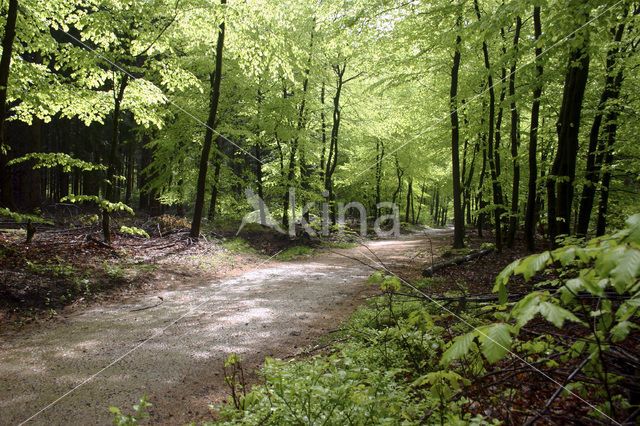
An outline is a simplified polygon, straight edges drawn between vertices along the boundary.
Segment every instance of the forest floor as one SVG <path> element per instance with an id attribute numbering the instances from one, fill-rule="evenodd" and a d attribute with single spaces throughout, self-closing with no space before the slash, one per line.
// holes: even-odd
<path id="1" fill-rule="evenodd" d="M 23 245 L 20 232 L 1 232 L 3 250 L 0 254 L 0 380 L 0 424 L 16 424 L 36 415 L 29 423 L 50 424 L 63 419 L 71 423 L 102 424 L 110 422 L 109 406 L 127 409 L 145 395 L 155 405 L 149 410 L 153 423 L 179 424 L 213 419 L 208 405 L 222 403 L 230 394 L 224 382 L 223 364 L 230 354 L 242 355 L 248 385 L 260 380 L 255 372 L 267 357 L 286 358 L 306 356 L 325 347 L 333 331 L 369 298 L 381 293 L 378 286 L 364 283 L 371 273 L 384 267 L 410 282 L 421 278 L 423 269 L 452 255 L 450 251 L 451 230 L 417 228 L 396 239 L 366 241 L 361 246 L 344 241 L 291 240 L 286 236 L 249 228 L 235 239 L 235 229 L 218 230 L 215 239 L 194 244 L 180 222 L 156 227 L 156 234 L 148 240 L 117 234 L 111 249 L 100 244 L 95 228 L 55 229 L 39 233 L 30 246 Z M 431 282 L 430 294 L 440 295 L 465 289 L 468 294 L 490 293 L 497 271 L 525 253 L 520 247 L 440 271 Z M 478 249 L 485 240 L 471 232 L 468 246 Z"/>
<path id="2" fill-rule="evenodd" d="M 245 240 L 229 239 L 224 243 L 192 244 L 177 232 L 147 241 L 117 236 L 114 242 L 115 251 L 104 247 L 76 232 L 58 230 L 54 238 L 42 234 L 23 260 L 24 250 L 11 243 L 11 238 L 4 235 L 3 269 L 4 318 L 0 351 L 0 424 L 17 424 L 35 415 L 30 424 L 54 424 L 63 419 L 68 423 L 101 424 L 110 422 L 109 406 L 129 407 L 145 394 L 154 405 L 150 411 L 152 422 L 177 424 L 212 418 L 207 406 L 221 402 L 229 395 L 224 383 L 223 363 L 231 353 L 243 355 L 248 384 L 258 380 L 254 370 L 268 357 L 285 358 L 301 355 L 352 314 L 357 306 L 380 291 L 377 286 L 364 283 L 379 262 L 404 275 L 418 275 L 425 266 L 436 260 L 449 243 L 450 230 L 435 230 L 409 234 L 393 240 L 368 241 L 365 246 L 349 247 L 345 244 L 326 244 L 313 252 L 306 246 L 286 247 L 292 243 L 274 236 L 245 235 Z M 16 322 L 17 303 L 33 300 L 32 314 Z M 57 291 L 71 285 L 74 293 L 61 301 Z M 91 283 L 86 295 L 79 295 L 77 283 Z M 15 293 L 21 282 L 23 286 L 27 278 L 27 293 Z M 99 292 L 90 287 L 103 279 Z M 62 250 L 70 244 L 75 244 L 75 250 Z"/>

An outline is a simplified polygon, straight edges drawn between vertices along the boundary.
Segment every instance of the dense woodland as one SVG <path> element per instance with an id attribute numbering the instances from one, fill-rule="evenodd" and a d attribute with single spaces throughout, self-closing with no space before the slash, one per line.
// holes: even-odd
<path id="1" fill-rule="evenodd" d="M 302 204 L 316 202 L 312 215 L 321 215 L 320 204 L 327 201 L 334 222 L 338 203 L 360 202 L 367 207 L 370 221 L 387 212 L 376 204 L 395 202 L 402 222 L 440 227 L 454 224 L 453 249 L 463 249 L 473 236 L 490 239 L 498 252 L 524 245 L 529 252 L 552 249 L 504 269 L 495 286 L 501 303 L 512 302 L 511 316 L 498 316 L 488 333 L 506 347 L 526 351 L 515 343 L 521 328 L 538 313 L 555 326 L 610 316 L 567 343 L 566 355 L 582 340 L 567 381 L 591 367 L 579 392 L 599 407 L 589 415 L 578 410 L 563 421 L 598 418 L 600 423 L 637 419 L 638 390 L 620 391 L 612 381 L 629 390 L 634 378 L 612 379 L 606 365 L 629 365 L 636 375 L 640 364 L 636 356 L 607 350 L 637 327 L 640 221 L 634 214 L 640 211 L 640 3 L 629 0 L 497 0 L 336 0 L 314 1 L 219 0 L 1 0 L 2 52 L 0 68 L 0 213 L 10 220 L 32 224 L 44 221 L 61 206 L 77 205 L 99 214 L 105 244 L 127 215 L 141 213 L 155 217 L 167 212 L 190 219 L 190 241 L 198 241 L 203 225 L 240 220 L 251 208 L 244 195 L 247 188 L 264 200 L 274 218 L 283 225 L 300 219 Z M 440 413 L 440 422 L 453 421 L 442 414 L 445 401 L 460 396 L 457 386 L 475 368 L 487 368 L 469 361 L 472 351 L 489 363 L 501 362 L 507 353 L 487 343 L 475 330 L 444 346 L 443 365 L 469 360 L 460 376 L 428 376 L 417 387 L 430 385 L 434 403 L 406 416 L 420 420 Z M 514 273 L 551 285 L 517 300 L 507 295 L 506 284 Z M 397 292 L 401 282 L 383 274 L 375 279 Z M 531 423 L 547 415 L 558 395 L 543 392 L 550 401 Z M 415 360 L 404 339 L 398 345 L 412 366 Z M 435 382 L 452 384 L 449 394 L 436 387 Z M 626 228 L 609 239 L 586 241 Z M 296 206 L 290 206 L 289 189 L 296 190 Z M 591 355 L 582 362 L 585 338 Z M 419 289 L 417 298 L 430 299 Z M 256 424 L 264 413 L 256 410 Z"/>
<path id="2" fill-rule="evenodd" d="M 0 74 L 2 113 L 2 204 L 11 211 L 32 212 L 56 202 L 90 202 L 102 207 L 106 227 L 110 211 L 127 206 L 157 215 L 168 210 L 193 217 L 192 236 L 197 237 L 201 220 L 240 215 L 250 207 L 244 201 L 244 188 L 252 188 L 286 225 L 289 215 L 288 188 L 296 188 L 299 203 L 325 201 L 320 192 L 327 190 L 329 203 L 359 201 L 377 215 L 376 202 L 395 201 L 404 221 L 440 224 L 454 218 L 457 248 L 463 245 L 465 225 L 493 233 L 497 247 L 511 245 L 521 229 L 531 250 L 536 232 L 552 239 L 561 234 L 600 235 L 623 220 L 638 204 L 638 104 L 637 5 L 633 2 L 438 2 L 266 2 L 220 3 L 180 0 L 143 2 L 2 2 L 5 29 Z"/>

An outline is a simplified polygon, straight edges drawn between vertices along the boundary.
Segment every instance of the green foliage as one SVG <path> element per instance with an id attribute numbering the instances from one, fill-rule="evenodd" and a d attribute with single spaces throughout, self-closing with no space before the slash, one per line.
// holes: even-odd
<path id="1" fill-rule="evenodd" d="M 46 224 L 53 225 L 53 223 L 44 219 L 39 216 L 30 214 L 26 214 L 14 212 L 6 208 L 0 208 L 0 216 L 8 217 L 12 220 L 18 223 L 29 223 L 27 222 Z"/>
<path id="2" fill-rule="evenodd" d="M 635 214 L 626 221 L 626 228 L 616 233 L 587 241 L 577 240 L 565 240 L 569 243 L 552 251 L 548 251 L 515 261 L 504 269 L 497 277 L 493 292 L 498 292 L 501 304 L 487 308 L 497 310 L 496 316 L 501 322 L 478 327 L 472 331 L 457 337 L 442 355 L 441 364 L 449 365 L 453 362 L 472 358 L 481 353 L 489 363 L 498 362 L 512 351 L 527 351 L 531 353 L 564 353 L 562 360 L 586 356 L 587 364 L 584 369 L 587 375 L 612 384 L 618 379 L 608 372 L 602 354 L 607 351 L 611 343 L 618 343 L 626 340 L 632 329 L 640 329 L 638 325 L 640 302 L 640 214 Z M 520 330 L 538 316 L 561 329 L 567 320 L 579 325 L 581 338 L 566 347 L 562 345 L 549 345 L 545 335 L 535 342 L 521 342 L 518 338 Z M 543 291 L 532 291 L 513 304 L 507 304 L 507 285 L 510 277 L 520 273 L 528 281 L 537 275 L 551 274 L 553 278 L 544 282 L 547 289 Z M 592 414 L 598 416 L 611 414 L 613 401 L 608 394 L 608 402 Z M 596 384 L 581 382 L 570 389 L 598 389 Z M 626 405 L 623 396 L 617 396 L 617 404 Z M 547 361 L 550 366 L 557 365 L 556 361 Z"/>
<path id="3" fill-rule="evenodd" d="M 491 424 L 485 418 L 472 416 L 461 410 L 467 400 L 454 398 L 462 386 L 470 384 L 468 380 L 456 372 L 441 368 L 433 361 L 444 343 L 444 328 L 433 325 L 433 317 L 438 310 L 420 303 L 402 301 L 389 303 L 388 295 L 377 299 L 367 307 L 360 308 L 343 328 L 344 342 L 334 344 L 330 353 L 303 360 L 282 361 L 267 359 L 261 373 L 265 383 L 254 387 L 250 391 L 220 408 L 221 424 L 313 424 Z M 237 363 L 235 358 L 227 366 Z"/>
<path id="4" fill-rule="evenodd" d="M 122 413 L 120 409 L 116 407 L 110 407 L 109 410 L 113 415 L 114 425 L 121 426 L 132 426 L 140 424 L 140 421 L 149 417 L 149 414 L 146 412 L 147 408 L 153 405 L 147 401 L 147 397 L 145 394 L 141 399 L 139 403 L 133 406 L 135 413 L 130 415 L 126 415 Z"/>
<path id="5" fill-rule="evenodd" d="M 122 225 L 120 229 L 121 234 L 122 233 L 126 233 L 130 235 L 137 236 L 141 236 L 145 238 L 149 239 L 150 237 L 148 233 L 142 229 L 135 227 L 130 227 Z"/>
<path id="6" fill-rule="evenodd" d="M 132 215 L 136 214 L 135 213 L 132 208 L 125 204 L 121 202 L 111 202 L 101 197 L 93 195 L 70 195 L 65 197 L 60 201 L 68 201 L 72 203 L 90 203 L 94 204 L 98 206 L 103 210 L 109 212 L 120 211 L 124 211 Z"/>
<path id="7" fill-rule="evenodd" d="M 7 163 L 7 165 L 12 165 L 24 162 L 31 161 L 33 162 L 31 166 L 33 169 L 46 168 L 50 168 L 60 166 L 64 172 L 70 172 L 74 168 L 84 171 L 101 170 L 106 170 L 105 166 L 84 161 L 73 157 L 65 153 L 29 153 L 21 157 L 14 159 Z"/>

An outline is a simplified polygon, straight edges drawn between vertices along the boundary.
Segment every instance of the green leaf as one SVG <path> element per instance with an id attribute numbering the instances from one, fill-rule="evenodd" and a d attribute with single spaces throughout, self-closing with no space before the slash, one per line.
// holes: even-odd
<path id="1" fill-rule="evenodd" d="M 367 280 L 366 283 L 369 284 L 377 284 L 381 283 L 384 279 L 385 275 L 383 271 L 377 271 L 371 275 Z"/>
<path id="2" fill-rule="evenodd" d="M 560 329 L 563 325 L 565 320 L 568 320 L 580 323 L 583 322 L 577 318 L 573 313 L 564 308 L 548 301 L 544 301 L 540 303 L 538 310 L 541 315 L 546 319 Z"/>
<path id="3" fill-rule="evenodd" d="M 640 245 L 640 214 L 634 214 L 626 220 L 626 223 L 629 228 L 630 232 L 625 239 L 627 241 L 635 244 Z"/>
<path id="4" fill-rule="evenodd" d="M 499 283 L 506 284 L 513 273 L 515 269 L 522 260 L 518 259 L 507 266 L 500 272 L 496 278 L 496 285 L 493 290 L 495 292 L 497 289 Z"/>
<path id="5" fill-rule="evenodd" d="M 457 336 L 454 340 L 452 345 L 444 352 L 440 362 L 441 365 L 448 365 L 453 361 L 461 358 L 465 356 L 469 351 L 473 342 L 474 336 L 474 331 L 460 336 Z"/>
<path id="6" fill-rule="evenodd" d="M 612 338 L 614 342 L 619 342 L 627 338 L 631 328 L 639 328 L 637 325 L 627 320 L 624 321 L 620 322 L 613 327 L 611 331 Z"/>
<path id="7" fill-rule="evenodd" d="M 529 281 L 535 274 L 544 268 L 551 259 L 551 255 L 549 251 L 545 251 L 545 252 L 525 258 L 515 269 L 514 272 L 516 274 L 523 274 L 525 281 Z"/>
<path id="8" fill-rule="evenodd" d="M 541 298 L 541 293 L 537 292 L 534 292 L 529 294 L 515 304 L 511 311 L 511 315 L 516 319 L 516 325 L 518 329 L 525 325 L 536 315 Z"/>
<path id="9" fill-rule="evenodd" d="M 619 294 L 624 293 L 630 285 L 634 283 L 636 278 L 640 273 L 640 250 L 632 248 L 626 248 L 621 258 L 618 258 L 617 266 L 611 271 L 612 280 L 612 284 Z"/>
<path id="10" fill-rule="evenodd" d="M 494 325 L 485 332 L 483 336 L 481 333 L 479 339 L 481 343 L 480 349 L 482 353 L 490 363 L 495 363 L 504 357 L 511 349 L 512 340 L 509 325 L 503 323 L 499 323 Z"/>

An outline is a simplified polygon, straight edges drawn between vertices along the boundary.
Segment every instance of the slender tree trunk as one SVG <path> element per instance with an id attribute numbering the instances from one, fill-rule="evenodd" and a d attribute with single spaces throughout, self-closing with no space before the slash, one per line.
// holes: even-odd
<path id="1" fill-rule="evenodd" d="M 516 72 L 517 60 L 515 57 L 510 70 L 509 79 L 509 89 L 511 117 L 511 129 L 510 133 L 511 145 L 511 152 L 513 172 L 511 209 L 507 242 L 508 246 L 512 247 L 514 242 L 516 231 L 518 224 L 519 196 L 520 174 L 520 168 L 518 158 L 519 141 L 520 137 L 519 130 L 519 116 L 515 99 L 515 78 Z M 513 43 L 514 55 L 517 55 L 519 39 L 522 22 L 520 16 L 517 16 Z"/>
<path id="2" fill-rule="evenodd" d="M 530 252 L 535 250 L 535 226 L 538 213 L 537 209 L 538 205 L 537 200 L 537 150 L 539 123 L 540 99 L 542 92 L 542 85 L 541 80 L 543 72 L 543 67 L 539 58 L 542 53 L 542 48 L 536 45 L 535 52 L 535 62 L 536 74 L 535 85 L 533 91 L 533 100 L 531 112 L 528 156 L 529 172 L 527 202 L 527 206 L 525 216 L 525 228 L 524 232 L 526 241 L 527 248 Z M 541 35 L 540 6 L 535 6 L 533 11 L 534 25 L 534 37 L 537 43 Z"/>
<path id="3" fill-rule="evenodd" d="M 260 200 L 259 206 L 260 222 L 262 226 L 266 226 L 266 214 L 263 201 L 264 201 L 263 179 L 262 160 L 262 154 L 260 144 L 260 142 L 256 142 L 254 149 L 254 154 L 256 158 L 255 164 L 256 170 L 256 175 L 258 196 Z"/>
<path id="4" fill-rule="evenodd" d="M 456 38 L 456 43 L 451 74 L 450 99 L 451 140 L 452 160 L 453 199 L 454 209 L 454 234 L 453 249 L 459 249 L 464 247 L 464 237 L 465 233 L 464 226 L 464 214 L 462 209 L 461 200 L 460 164 L 459 155 L 459 123 L 457 102 L 458 76 L 460 65 L 461 56 L 460 51 L 461 38 L 458 34 Z M 461 25 L 458 17 L 457 26 Z"/>
<path id="5" fill-rule="evenodd" d="M 591 128 L 588 148 L 585 179 L 586 181 L 583 187 L 576 229 L 577 236 L 586 236 L 588 229 L 595 198 L 596 188 L 599 179 L 602 160 L 602 156 L 598 159 L 597 149 L 600 144 L 599 141 L 602 119 L 608 102 L 615 100 L 619 97 L 622 79 L 616 77 L 622 72 L 614 73 L 614 68 L 616 64 L 616 60 L 620 50 L 619 45 L 624 32 L 625 24 L 623 23 L 611 29 L 611 32 L 614 37 L 615 47 L 611 49 L 607 52 L 605 85 L 599 102 L 597 111 Z"/>
<path id="6" fill-rule="evenodd" d="M 0 190 L 1 194 L 0 203 L 11 210 L 15 210 L 12 181 L 10 170 L 7 166 L 8 158 L 6 150 L 5 122 L 7 115 L 7 90 L 11 59 L 14 41 L 16 33 L 15 29 L 18 12 L 18 0 L 9 0 L 9 5 L 6 18 L 4 33 L 2 41 L 2 55 L 0 59 Z"/>
<path id="7" fill-rule="evenodd" d="M 118 147 L 119 143 L 119 121 L 121 113 L 121 105 L 125 90 L 128 84 L 129 78 L 128 74 L 124 74 L 121 79 L 117 94 L 114 99 L 113 126 L 113 130 L 110 151 L 107 168 L 107 173 L 104 186 L 104 198 L 110 202 L 114 202 L 114 179 L 116 168 Z M 104 239 L 107 244 L 111 244 L 110 219 L 110 211 L 106 208 L 102 208 L 102 228 Z M 68 190 L 68 181 L 67 183 L 67 192 Z"/>
<path id="8" fill-rule="evenodd" d="M 214 221 L 215 216 L 220 185 L 219 178 L 220 180 L 220 174 L 222 163 L 222 156 L 221 152 L 222 146 L 222 139 L 220 136 L 216 138 L 216 151 L 214 154 L 214 169 L 212 189 L 208 213 L 208 217 L 209 221 Z"/>
<path id="9" fill-rule="evenodd" d="M 423 182 L 421 189 L 421 193 L 419 201 L 418 211 L 416 216 L 414 220 L 414 223 L 419 223 L 424 200 L 426 186 Z"/>
<path id="10" fill-rule="evenodd" d="M 558 147 L 550 176 L 555 184 L 555 215 L 561 220 L 556 220 L 555 216 L 550 218 L 550 235 L 553 241 L 557 235 L 563 234 L 570 235 L 571 212 L 574 192 L 573 187 L 578 148 L 578 140 L 583 99 L 589 70 L 589 55 L 587 48 L 586 33 L 582 33 L 585 41 L 570 50 L 562 102 L 557 126 L 558 140 Z"/>
<path id="11" fill-rule="evenodd" d="M 127 181 L 125 197 L 125 204 L 129 204 L 131 200 L 133 192 L 134 173 L 135 163 L 135 151 L 136 145 L 135 140 L 129 140 L 129 147 L 127 167 Z"/>
<path id="12" fill-rule="evenodd" d="M 407 192 L 407 196 L 405 210 L 405 222 L 409 223 L 410 214 L 411 202 L 413 196 L 412 189 L 413 180 L 411 177 L 409 180 Z"/>
<path id="13" fill-rule="evenodd" d="M 297 133 L 291 145 L 290 151 L 288 168 L 285 185 L 283 199 L 282 223 L 285 228 L 289 225 L 289 188 L 292 184 L 294 178 L 295 172 L 296 155 L 299 142 L 299 133 L 306 127 L 305 113 L 306 97 L 313 51 L 314 30 L 312 30 L 310 40 L 308 61 L 307 62 L 307 66 L 304 72 L 305 76 L 303 83 L 302 98 L 298 112 L 297 125 Z"/>
<path id="14" fill-rule="evenodd" d="M 340 99 L 341 92 L 344 84 L 344 75 L 346 68 L 346 62 L 342 65 L 335 65 L 332 67 L 336 75 L 336 92 L 333 99 L 333 121 L 330 138 L 330 144 L 326 167 L 324 183 L 325 189 L 328 193 L 328 200 L 331 207 L 332 215 L 332 222 L 335 223 L 336 217 L 335 195 L 333 192 L 333 174 L 337 165 L 338 153 L 338 140 L 340 121 L 341 116 Z"/>
<path id="15" fill-rule="evenodd" d="M 487 44 L 484 40 L 482 47 L 485 67 L 488 73 L 487 81 L 490 100 L 489 105 L 488 139 L 487 152 L 492 183 L 492 187 L 494 210 L 494 217 L 495 237 L 496 247 L 499 252 L 502 248 L 501 222 L 502 206 L 502 189 L 499 179 L 498 166 L 499 157 L 496 155 L 497 149 L 494 150 L 494 134 L 495 112 L 495 94 Z M 474 0 L 474 6 L 478 20 L 482 20 L 478 5 L 478 1 Z"/>
<path id="16" fill-rule="evenodd" d="M 617 129 L 617 122 L 619 114 L 619 107 L 615 105 L 607 114 L 605 118 L 607 139 L 607 146 L 603 147 L 602 151 L 607 151 L 604 155 L 604 159 L 600 161 L 604 170 L 602 178 L 598 214 L 596 232 L 597 237 L 605 234 L 606 230 L 606 217 L 608 208 L 608 204 L 611 176 L 611 167 L 613 163 L 613 150 L 616 139 Z M 614 87 L 620 87 L 622 82 L 623 76 L 622 68 L 617 73 L 614 83 Z"/>
<path id="17" fill-rule="evenodd" d="M 380 213 L 377 206 L 381 201 L 381 191 L 382 169 L 382 161 L 384 157 L 384 144 L 382 140 L 376 138 L 376 187 L 375 204 L 376 202 L 375 211 L 375 216 L 376 220 L 379 217 Z"/>
<path id="18" fill-rule="evenodd" d="M 395 191 L 394 192 L 392 198 L 392 203 L 395 204 L 398 196 L 400 194 L 402 187 L 402 178 L 404 174 L 404 170 L 400 167 L 398 157 L 396 152 L 394 156 L 395 158 L 396 172 L 398 184 Z"/>
<path id="19" fill-rule="evenodd" d="M 321 88 L 321 132 L 322 148 L 320 160 L 320 172 L 322 177 L 324 177 L 325 171 L 326 140 L 326 131 L 325 106 L 325 83 L 323 80 Z"/>
<path id="20" fill-rule="evenodd" d="M 435 215 L 433 217 L 433 221 L 436 227 L 437 225 L 438 227 L 438 221 L 440 209 L 440 194 L 439 187 L 436 187 L 436 191 L 435 204 L 434 211 Z"/>
<path id="21" fill-rule="evenodd" d="M 211 91 L 210 95 L 209 116 L 208 116 L 203 148 L 200 160 L 198 180 L 196 190 L 196 200 L 190 233 L 190 237 L 196 241 L 199 237 L 204 204 L 208 164 L 213 136 L 213 130 L 216 123 L 216 118 L 220 95 L 220 85 L 222 74 L 222 56 L 225 32 L 225 24 L 223 20 L 219 27 L 218 37 L 216 47 L 216 60 L 215 71 L 210 77 Z M 222 5 L 226 5 L 226 0 L 221 0 Z"/>

